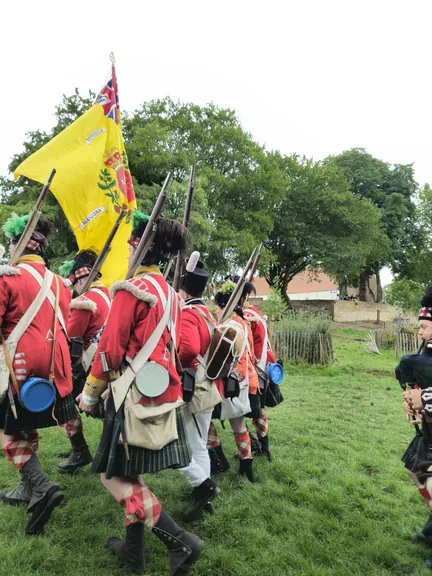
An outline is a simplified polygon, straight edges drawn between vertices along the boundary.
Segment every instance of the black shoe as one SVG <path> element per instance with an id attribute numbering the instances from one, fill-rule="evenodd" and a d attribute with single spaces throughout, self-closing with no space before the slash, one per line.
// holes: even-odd
<path id="1" fill-rule="evenodd" d="M 109 538 L 106 544 L 106 548 L 110 549 L 120 560 L 124 564 L 134 572 L 138 574 L 143 574 L 145 571 L 144 535 L 144 525 L 140 522 L 134 523 L 126 527 L 126 537 L 124 541 L 116 537 Z"/>
<path id="2" fill-rule="evenodd" d="M 224 453 L 221 444 L 219 446 L 213 449 L 209 449 L 209 453 L 211 466 L 211 473 L 213 474 L 222 473 L 226 471 L 230 468 L 230 464 L 226 457 Z"/>
<path id="3" fill-rule="evenodd" d="M 432 538 L 428 537 L 424 534 L 421 532 L 416 534 L 412 537 L 413 542 L 417 543 L 429 548 L 432 548 Z"/>
<path id="4" fill-rule="evenodd" d="M 72 446 L 72 450 L 67 460 L 58 464 L 57 467 L 58 471 L 63 474 L 74 474 L 79 469 L 91 463 L 93 459 L 83 434 L 82 431 L 71 437 L 70 441 Z"/>
<path id="5" fill-rule="evenodd" d="M 68 459 L 70 456 L 72 452 L 71 450 L 66 452 L 60 452 L 56 454 L 57 458 L 62 459 Z"/>
<path id="6" fill-rule="evenodd" d="M 215 482 L 209 478 L 208 478 L 199 486 L 193 489 L 191 497 L 191 500 L 187 506 L 184 513 L 184 519 L 187 523 L 198 518 L 206 505 L 217 497 L 220 491 Z"/>
<path id="7" fill-rule="evenodd" d="M 252 468 L 253 459 L 243 459 L 239 461 L 240 464 L 239 469 L 239 474 L 242 476 L 246 476 L 250 483 L 254 483 L 255 481 L 254 480 Z"/>
<path id="8" fill-rule="evenodd" d="M 212 504 L 210 502 L 206 502 L 208 503 L 203 507 L 203 512 L 207 513 L 211 515 L 214 514 L 214 510 Z"/>
<path id="9" fill-rule="evenodd" d="M 268 435 L 264 436 L 266 437 L 258 438 L 260 446 L 261 446 L 261 453 L 266 456 L 268 461 L 272 463 L 272 456 L 269 447 L 269 439 Z"/>
<path id="10" fill-rule="evenodd" d="M 57 467 L 58 472 L 64 474 L 68 474 L 72 475 L 79 469 L 91 463 L 93 460 L 92 456 L 87 446 L 83 450 L 79 451 L 73 450 L 70 455 L 68 459 L 58 464 Z"/>
<path id="11" fill-rule="evenodd" d="M 170 557 L 170 576 L 187 576 L 191 566 L 197 562 L 204 546 L 203 541 L 197 536 L 186 531 L 182 528 L 162 509 L 162 511 L 157 524 L 153 527 L 152 532 L 164 543 L 168 550 Z"/>
<path id="12" fill-rule="evenodd" d="M 55 507 L 59 506 L 62 502 L 65 496 L 58 486 L 52 486 L 45 495 L 33 508 L 31 517 L 27 525 L 25 530 L 27 534 L 35 535 L 40 534 L 44 526 L 48 521 Z"/>

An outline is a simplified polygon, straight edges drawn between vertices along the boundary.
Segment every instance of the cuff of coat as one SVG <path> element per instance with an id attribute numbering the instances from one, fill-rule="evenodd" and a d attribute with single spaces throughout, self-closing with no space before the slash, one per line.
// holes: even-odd
<path id="1" fill-rule="evenodd" d="M 94 377 L 90 374 L 88 377 L 84 387 L 83 392 L 87 397 L 95 398 L 95 399 L 99 398 L 104 391 L 107 387 L 107 383 L 103 380 L 98 379 Z"/>
<path id="2" fill-rule="evenodd" d="M 430 387 L 423 390 L 422 391 L 421 395 L 421 399 L 424 411 L 430 415 L 432 415 L 432 387 Z"/>

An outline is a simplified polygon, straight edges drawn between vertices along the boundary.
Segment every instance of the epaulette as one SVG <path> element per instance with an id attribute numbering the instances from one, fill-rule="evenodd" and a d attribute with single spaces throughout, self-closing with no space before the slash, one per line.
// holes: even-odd
<path id="1" fill-rule="evenodd" d="M 154 307 L 157 304 L 158 300 L 157 296 L 148 292 L 145 288 L 146 284 L 142 280 L 141 278 L 132 278 L 128 280 L 121 280 L 116 282 L 112 284 L 109 291 L 112 299 L 119 290 L 125 290 L 129 292 L 138 299 L 148 303 L 150 307 Z"/>
<path id="2" fill-rule="evenodd" d="M 0 265 L 0 276 L 16 276 L 21 274 L 21 272 L 19 268 L 8 265 Z"/>
<path id="3" fill-rule="evenodd" d="M 76 309 L 81 310 L 87 310 L 93 313 L 97 311 L 97 307 L 96 303 L 89 299 L 84 295 L 82 295 L 72 300 L 70 304 L 70 309 L 72 310 Z"/>

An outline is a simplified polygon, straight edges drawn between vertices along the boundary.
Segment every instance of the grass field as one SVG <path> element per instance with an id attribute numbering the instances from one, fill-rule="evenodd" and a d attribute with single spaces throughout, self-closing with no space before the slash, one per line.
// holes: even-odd
<path id="1" fill-rule="evenodd" d="M 379 356 L 366 353 L 361 339 L 365 334 L 364 330 L 336 328 L 334 332 L 335 364 L 328 368 L 288 367 L 283 389 L 286 400 L 282 405 L 269 411 L 270 431 L 274 462 L 255 461 L 256 485 L 251 485 L 237 476 L 237 465 L 234 461 L 231 470 L 218 479 L 222 492 L 215 504 L 216 513 L 188 526 L 205 540 L 206 547 L 192 574 L 217 576 L 240 575 L 302 575 L 306 576 L 347 575 L 425 575 L 431 573 L 422 566 L 429 552 L 410 542 L 410 537 L 422 527 L 427 517 L 427 509 L 403 469 L 400 458 L 413 435 L 412 427 L 403 419 L 400 387 L 392 376 L 396 359 L 391 351 Z M 55 511 L 43 537 L 24 536 L 26 510 L 2 506 L 0 510 L 0 576 L 120 576 L 128 573 L 104 547 L 107 536 L 123 534 L 121 509 L 88 470 L 67 478 L 56 473 L 56 452 L 67 449 L 68 443 L 60 430 L 42 431 L 40 455 L 45 469 L 64 488 L 67 499 L 65 506 Z M 168 471 L 146 480 L 171 514 L 181 522 L 182 499 L 189 486 L 178 472 Z M 148 575 L 168 574 L 167 552 L 153 534 L 146 533 Z M 3 458 L 0 462 L 0 485 L 2 489 L 15 486 L 18 476 Z M 97 447 L 100 424 L 86 419 L 86 430 L 92 449 Z M 228 431 L 221 432 L 226 453 L 231 456 L 234 451 L 233 437 Z"/>

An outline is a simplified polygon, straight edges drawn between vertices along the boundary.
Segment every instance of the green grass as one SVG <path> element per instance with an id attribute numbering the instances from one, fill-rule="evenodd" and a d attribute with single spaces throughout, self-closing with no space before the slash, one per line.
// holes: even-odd
<path id="1" fill-rule="evenodd" d="M 269 412 L 270 436 L 274 458 L 273 465 L 257 459 L 254 464 L 257 484 L 251 485 L 236 475 L 237 464 L 233 461 L 231 470 L 216 479 L 223 491 L 215 503 L 216 513 L 188 526 L 205 540 L 206 548 L 193 574 L 218 576 L 267 574 L 308 576 L 347 575 L 426 575 L 431 573 L 423 567 L 427 551 L 410 542 L 410 536 L 422 527 L 427 517 L 427 510 L 399 460 L 413 434 L 412 428 L 404 419 L 398 382 L 385 374 L 394 371 L 395 359 L 390 350 L 379 356 L 366 353 L 360 339 L 367 331 L 339 329 L 334 330 L 335 364 L 328 367 L 287 366 L 283 388 L 285 403 Z M 48 473 L 62 485 L 67 497 L 66 506 L 55 511 L 43 537 L 25 537 L 26 513 L 24 509 L 0 507 L 0 576 L 124 576 L 128 574 L 103 547 L 107 536 L 123 534 L 121 509 L 89 470 L 67 479 L 56 473 L 56 453 L 68 447 L 61 430 L 42 431 L 41 460 Z M 170 513 L 181 523 L 182 499 L 189 486 L 179 473 L 169 471 L 146 479 Z M 146 533 L 148 575 L 168 574 L 167 554 L 163 546 L 152 534 Z M 0 463 L 0 487 L 14 487 L 18 476 L 4 457 Z M 100 424 L 86 419 L 85 426 L 92 449 L 96 449 Z M 226 453 L 231 456 L 235 450 L 232 434 L 227 430 L 221 432 Z"/>

